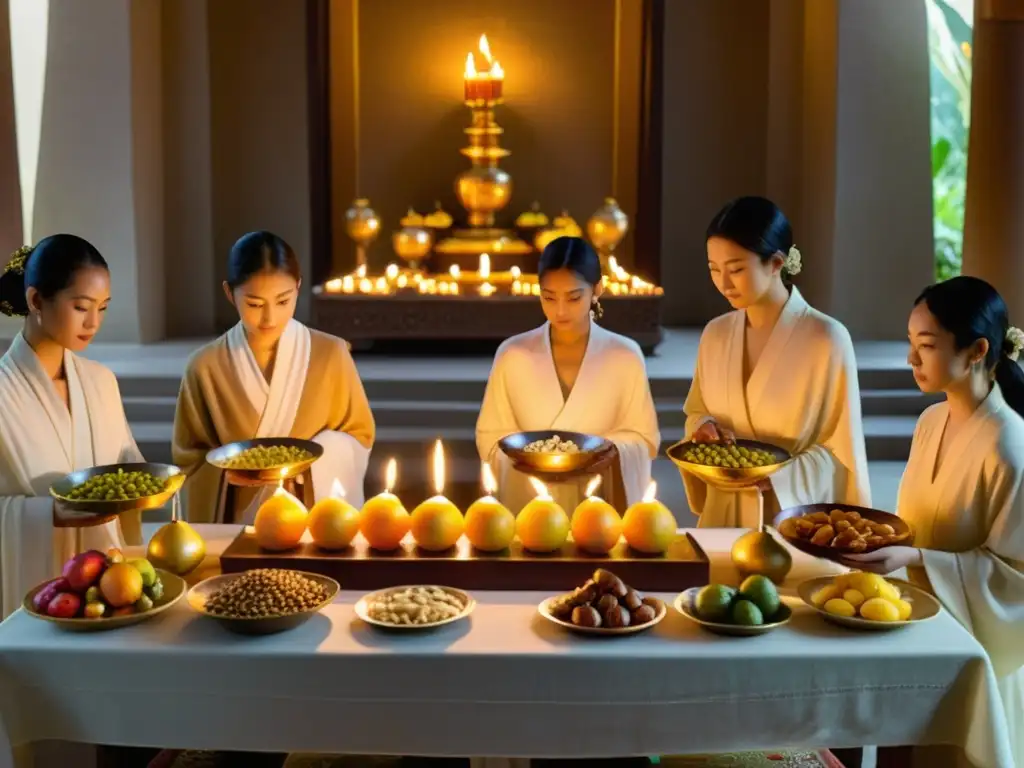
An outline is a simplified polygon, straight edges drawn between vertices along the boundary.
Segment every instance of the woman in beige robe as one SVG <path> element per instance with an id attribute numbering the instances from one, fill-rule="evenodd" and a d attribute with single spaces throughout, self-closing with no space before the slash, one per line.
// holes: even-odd
<path id="1" fill-rule="evenodd" d="M 18 608 L 30 587 L 59 575 L 65 561 L 78 552 L 142 543 L 138 514 L 126 515 L 85 528 L 68 527 L 56 512 L 49 489 L 54 481 L 71 472 L 109 464 L 143 461 L 127 424 L 116 379 L 110 370 L 77 354 L 85 350 L 100 327 L 111 294 L 107 264 L 91 244 L 73 235 L 55 235 L 15 254 L 0 278 L 0 310 L 10 316 L 25 316 L 25 324 L 0 361 L 0 605 L 0 620 Z"/>
<path id="2" fill-rule="evenodd" d="M 694 377 L 685 404 L 687 441 L 714 442 L 743 438 L 774 444 L 792 453 L 793 461 L 761 484 L 767 520 L 778 510 L 809 503 L 834 502 L 871 506 L 855 355 L 849 333 L 842 324 L 809 306 L 790 279 L 800 272 L 800 253 L 794 248 L 791 227 L 782 212 L 765 198 L 747 197 L 731 202 L 714 218 L 707 232 L 708 264 L 714 284 L 735 309 L 709 322 L 700 339 Z M 683 472 L 682 476 L 691 511 L 699 517 L 699 527 L 756 527 L 760 521 L 759 490 L 725 491 Z"/>
<path id="3" fill-rule="evenodd" d="M 221 472 L 204 461 L 211 449 L 231 443 L 266 437 L 289 437 L 316 441 L 324 447 L 324 454 L 311 468 L 315 499 L 329 496 L 337 479 L 350 503 L 358 507 L 362 505 L 364 478 L 375 433 L 373 416 L 347 343 L 340 339 L 308 328 L 292 318 L 301 281 L 297 259 L 291 248 L 277 236 L 265 231 L 245 234 L 232 248 L 224 291 L 241 316 L 239 323 L 227 333 L 197 351 L 188 363 L 177 403 L 172 448 L 174 460 L 190 477 L 185 486 L 188 520 L 195 522 L 251 522 L 259 502 L 269 492 L 238 488 L 232 510 L 218 509 Z"/>
<path id="4" fill-rule="evenodd" d="M 909 320 L 910 363 L 921 391 L 945 394 L 946 400 L 927 409 L 919 419 L 899 491 L 897 511 L 915 529 L 914 547 L 891 547 L 848 558 L 852 567 L 887 574 L 907 567 L 910 579 L 934 594 L 989 652 L 1004 710 L 992 712 L 980 701 L 963 715 L 963 728 L 969 733 L 974 718 L 994 717 L 1006 738 L 1001 744 L 975 743 L 980 736 L 965 739 L 971 759 L 986 753 L 1000 755 L 999 766 L 1024 766 L 1024 417 L 1024 374 L 1016 361 L 1024 341 L 1024 333 L 1009 326 L 1006 305 L 993 287 L 978 278 L 962 276 L 930 287 L 919 298 Z M 930 748 L 915 756 L 915 764 L 937 768 L 950 763 Z"/>

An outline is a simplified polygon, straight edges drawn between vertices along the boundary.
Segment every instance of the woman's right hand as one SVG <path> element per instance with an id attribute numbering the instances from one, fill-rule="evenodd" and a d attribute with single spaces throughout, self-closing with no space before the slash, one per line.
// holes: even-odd
<path id="1" fill-rule="evenodd" d="M 731 443 L 735 442 L 735 436 L 732 431 L 720 425 L 713 419 L 709 419 L 702 424 L 693 434 L 690 439 L 693 443 Z"/>

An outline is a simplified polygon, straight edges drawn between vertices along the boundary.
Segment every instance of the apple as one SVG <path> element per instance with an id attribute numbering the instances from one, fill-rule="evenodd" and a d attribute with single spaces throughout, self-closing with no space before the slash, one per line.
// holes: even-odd
<path id="1" fill-rule="evenodd" d="M 35 595 L 32 600 L 33 608 L 40 613 L 45 613 L 48 606 L 58 592 L 63 591 L 67 589 L 66 580 L 62 578 L 55 579 L 45 584 Z M 64 583 L 64 589 L 59 588 L 61 583 Z"/>
<path id="2" fill-rule="evenodd" d="M 77 614 L 81 606 L 81 598 L 76 594 L 69 592 L 59 592 L 51 601 L 48 605 L 46 611 L 48 615 L 58 618 L 74 618 Z"/>
<path id="3" fill-rule="evenodd" d="M 73 591 L 80 593 L 86 592 L 92 585 L 96 583 L 107 566 L 107 560 L 104 554 L 95 550 L 89 550 L 76 556 L 73 567 L 69 570 L 66 577 Z"/>

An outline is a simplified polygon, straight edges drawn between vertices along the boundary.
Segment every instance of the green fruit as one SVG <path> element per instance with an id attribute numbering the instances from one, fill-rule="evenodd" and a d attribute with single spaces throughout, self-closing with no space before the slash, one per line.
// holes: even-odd
<path id="1" fill-rule="evenodd" d="M 146 558 L 134 558 L 126 561 L 139 571 L 142 577 L 144 587 L 151 587 L 157 581 L 157 574 L 152 564 Z"/>
<path id="2" fill-rule="evenodd" d="M 781 602 L 776 587 L 770 579 L 762 575 L 751 575 L 742 582 L 739 592 L 741 597 L 751 602 L 758 607 L 763 617 L 770 618 L 778 612 Z"/>
<path id="3" fill-rule="evenodd" d="M 106 605 L 101 602 L 87 602 L 84 609 L 84 615 L 86 618 L 95 619 L 103 617 L 106 611 Z"/>
<path id="4" fill-rule="evenodd" d="M 734 624 L 744 626 L 758 626 L 764 624 L 764 618 L 760 609 L 751 601 L 744 599 L 738 599 L 732 607 L 731 617 Z"/>
<path id="5" fill-rule="evenodd" d="M 707 621 L 720 622 L 727 621 L 730 614 L 730 609 L 736 594 L 736 590 L 728 586 L 717 584 L 711 584 L 704 587 L 698 592 L 695 602 L 695 608 L 699 617 Z"/>
<path id="6" fill-rule="evenodd" d="M 154 601 L 144 593 L 134 605 L 135 611 L 141 613 L 151 610 L 154 606 Z"/>
<path id="7" fill-rule="evenodd" d="M 164 594 L 164 586 L 161 580 L 157 580 L 153 585 L 144 588 L 144 593 L 150 597 L 155 602 L 161 600 Z"/>
<path id="8" fill-rule="evenodd" d="M 84 596 L 85 601 L 87 604 L 92 603 L 97 603 L 102 602 L 102 597 L 98 586 L 93 586 L 88 588 Z"/>

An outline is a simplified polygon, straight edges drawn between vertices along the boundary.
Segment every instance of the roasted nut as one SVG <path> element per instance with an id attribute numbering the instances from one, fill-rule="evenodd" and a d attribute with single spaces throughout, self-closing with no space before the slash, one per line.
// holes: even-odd
<path id="1" fill-rule="evenodd" d="M 630 612 L 624 607 L 617 604 L 615 606 L 606 611 L 603 615 L 605 626 L 611 628 L 627 627 L 630 623 Z"/>
<path id="2" fill-rule="evenodd" d="M 817 530 L 811 539 L 811 543 L 820 546 L 828 546 L 836 535 L 834 529 L 831 525 L 827 524 Z"/>
<path id="3" fill-rule="evenodd" d="M 635 625 L 645 624 L 654 620 L 657 614 L 656 610 L 652 605 L 644 604 L 632 612 L 631 617 L 632 624 Z"/>
<path id="4" fill-rule="evenodd" d="M 603 594 L 598 600 L 594 607 L 603 615 L 611 609 L 619 607 L 619 603 L 618 598 L 611 594 Z"/>
<path id="5" fill-rule="evenodd" d="M 577 606 L 572 613 L 572 623 L 578 626 L 587 627 L 600 627 L 602 622 L 601 616 L 596 609 L 588 605 L 583 606 Z"/>
<path id="6" fill-rule="evenodd" d="M 550 611 L 551 615 L 560 620 L 566 621 L 570 620 L 574 607 L 575 607 L 571 599 L 572 595 L 567 595 L 553 601 L 550 605 Z"/>
<path id="7" fill-rule="evenodd" d="M 624 597 L 628 588 L 620 578 L 609 571 L 602 569 L 597 569 L 594 573 L 593 578 L 602 593 L 609 593 L 617 597 Z"/>
<path id="8" fill-rule="evenodd" d="M 205 604 L 205 611 L 211 614 L 231 618 L 260 618 L 293 614 L 318 608 L 327 599 L 327 589 L 319 583 L 300 574 L 288 570 L 276 569 L 257 569 L 246 572 L 209 596 Z"/>
<path id="9" fill-rule="evenodd" d="M 643 603 L 641 596 L 635 589 L 629 589 L 621 602 L 628 610 L 633 611 L 640 607 Z"/>
<path id="10" fill-rule="evenodd" d="M 571 595 L 571 599 L 574 606 L 589 604 L 599 596 L 599 587 L 591 580 L 575 590 Z"/>
<path id="11" fill-rule="evenodd" d="M 433 624 L 457 617 L 465 610 L 466 604 L 461 597 L 451 592 L 435 587 L 416 586 L 397 589 L 374 598 L 367 608 L 370 618 L 390 624 L 421 625 Z"/>

